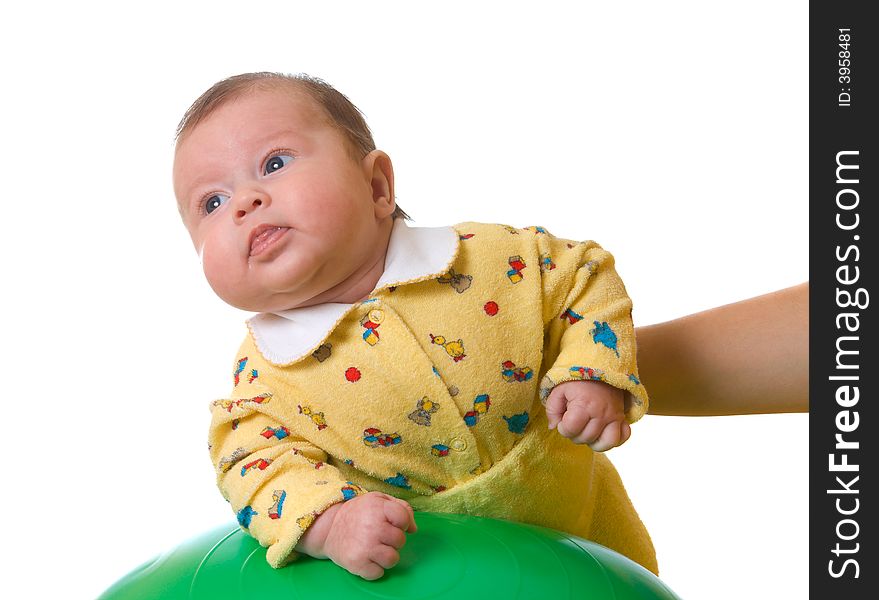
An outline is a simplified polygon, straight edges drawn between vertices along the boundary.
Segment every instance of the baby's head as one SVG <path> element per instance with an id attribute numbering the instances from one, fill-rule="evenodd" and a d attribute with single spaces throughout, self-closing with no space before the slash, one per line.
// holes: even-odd
<path id="1" fill-rule="evenodd" d="M 377 149 L 361 113 L 345 96 L 317 78 L 266 73 L 249 73 L 219 81 L 194 102 L 178 126 L 173 172 L 174 189 L 182 219 L 202 260 L 205 275 L 214 291 L 227 303 L 248 311 L 275 311 L 327 302 L 355 302 L 368 294 L 380 276 L 393 219 L 407 217 L 395 204 L 393 170 L 389 156 Z"/>

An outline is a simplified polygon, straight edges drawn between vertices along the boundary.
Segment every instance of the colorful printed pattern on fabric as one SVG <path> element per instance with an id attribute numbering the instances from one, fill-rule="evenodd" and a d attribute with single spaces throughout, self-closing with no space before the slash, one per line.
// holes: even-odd
<path id="1" fill-rule="evenodd" d="M 243 478 L 248 472 L 254 470 L 258 470 L 262 471 L 266 469 L 273 461 L 271 459 L 259 458 L 244 465 L 241 469 L 240 473 Z"/>
<path id="2" fill-rule="evenodd" d="M 574 366 L 569 369 L 571 377 L 576 380 L 583 380 L 604 381 L 604 371 L 600 369 L 594 369 L 590 367 Z"/>
<path id="3" fill-rule="evenodd" d="M 465 357 L 463 341 L 459 339 L 455 341 L 447 341 L 445 337 L 441 336 L 434 336 L 433 334 L 429 334 L 432 343 L 443 347 L 448 355 L 451 357 L 454 362 L 458 362 L 464 359 Z"/>
<path id="4" fill-rule="evenodd" d="M 408 418 L 419 425 L 427 426 L 431 426 L 431 415 L 439 410 L 440 404 L 430 401 L 426 395 L 425 397 L 418 401 L 415 410 L 408 415 Z"/>
<path id="5" fill-rule="evenodd" d="M 507 276 L 512 283 L 516 284 L 523 280 L 524 277 L 522 272 L 527 266 L 521 256 L 517 255 L 509 257 L 508 262 L 510 268 L 507 272 Z"/>
<path id="6" fill-rule="evenodd" d="M 298 409 L 299 413 L 311 419 L 314 424 L 316 425 L 318 430 L 326 429 L 327 425 L 323 412 L 313 412 L 309 406 L 298 405 Z"/>
<path id="7" fill-rule="evenodd" d="M 561 321 L 567 319 L 570 324 L 574 324 L 583 319 L 583 316 L 574 311 L 572 308 L 569 308 L 564 311 L 560 317 Z"/>
<path id="8" fill-rule="evenodd" d="M 349 481 L 341 489 L 342 497 L 344 501 L 352 499 L 358 495 L 365 493 L 365 490 L 359 486 Z"/>
<path id="9" fill-rule="evenodd" d="M 268 510 L 268 515 L 270 519 L 278 519 L 282 517 L 283 505 L 287 495 L 286 490 L 274 490 L 272 494 L 273 503 Z"/>
<path id="10" fill-rule="evenodd" d="M 239 447 L 230 455 L 221 459 L 217 467 L 219 471 L 224 473 L 229 471 L 235 463 L 239 462 L 250 453 L 244 447 Z"/>
<path id="11" fill-rule="evenodd" d="M 529 416 L 527 410 L 525 412 L 513 415 L 509 417 L 503 415 L 503 418 L 507 423 L 509 431 L 513 433 L 520 434 L 524 433 L 529 421 Z"/>
<path id="12" fill-rule="evenodd" d="M 539 258 L 539 264 L 541 272 L 547 272 L 552 270 L 556 268 L 556 264 L 552 261 L 552 257 L 547 254 L 541 254 Z"/>
<path id="13" fill-rule="evenodd" d="M 398 472 L 394 477 L 390 477 L 384 480 L 387 484 L 405 489 L 411 489 L 411 486 L 407 477 L 402 474 Z"/>
<path id="14" fill-rule="evenodd" d="M 384 315 L 382 311 L 378 309 L 373 309 L 368 312 L 366 316 L 361 319 L 360 324 L 365 330 L 362 335 L 363 340 L 373 347 L 379 340 L 378 328 L 384 319 Z"/>
<path id="15" fill-rule="evenodd" d="M 402 443 L 402 438 L 398 433 L 384 434 L 380 429 L 374 428 L 369 428 L 363 431 L 363 440 L 364 444 L 372 448 L 381 447 L 388 447 L 397 445 Z"/>
<path id="16" fill-rule="evenodd" d="M 463 417 L 465 422 L 468 427 L 473 427 L 479 421 L 479 417 L 487 413 L 491 404 L 489 396 L 486 394 L 480 394 L 474 399 L 473 410 L 466 412 Z"/>
<path id="17" fill-rule="evenodd" d="M 438 457 L 443 457 L 448 456 L 450 450 L 449 446 L 442 444 L 436 444 L 431 447 L 431 455 Z"/>
<path id="18" fill-rule="evenodd" d="M 278 440 L 282 440 L 290 435 L 290 430 L 283 426 L 274 427 L 267 427 L 262 431 L 260 435 L 267 439 L 271 439 L 273 437 Z"/>
<path id="19" fill-rule="evenodd" d="M 322 344 L 311 354 L 318 362 L 322 362 L 331 356 L 332 348 L 331 344 Z"/>
<path id="20" fill-rule="evenodd" d="M 607 322 L 598 323 L 598 321 L 594 321 L 594 328 L 590 332 L 593 338 L 594 343 L 600 343 L 612 350 L 619 358 L 619 353 L 617 347 L 618 338 Z"/>
<path id="21" fill-rule="evenodd" d="M 240 526 L 246 529 L 250 527 L 251 521 L 253 517 L 259 514 L 248 504 L 237 512 L 237 520 Z"/>
<path id="22" fill-rule="evenodd" d="M 239 383 L 239 379 L 240 375 L 244 368 L 248 360 L 248 357 L 244 357 L 239 359 L 233 373 L 234 386 L 237 386 Z"/>
<path id="23" fill-rule="evenodd" d="M 250 403 L 261 404 L 269 402 L 272 396 L 272 393 L 264 393 L 251 398 L 235 400 L 218 400 L 213 402 L 213 406 L 218 406 L 230 413 L 235 409 L 242 409 L 247 408 L 246 404 Z"/>
<path id="24" fill-rule="evenodd" d="M 451 268 L 447 276 L 437 278 L 437 282 L 441 284 L 449 284 L 454 290 L 460 294 L 469 289 L 472 283 L 472 276 L 463 274 L 456 273 L 454 269 Z"/>
<path id="25" fill-rule="evenodd" d="M 533 377 L 533 372 L 531 368 L 526 366 L 521 368 L 517 367 L 512 361 L 507 360 L 502 363 L 501 373 L 504 380 L 508 382 L 524 382 L 529 380 Z"/>

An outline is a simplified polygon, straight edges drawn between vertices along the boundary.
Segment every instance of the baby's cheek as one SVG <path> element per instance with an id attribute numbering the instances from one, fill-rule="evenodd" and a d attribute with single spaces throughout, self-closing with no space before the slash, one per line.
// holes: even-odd
<path id="1" fill-rule="evenodd" d="M 227 249 L 221 245 L 206 243 L 201 247 L 200 256 L 203 272 L 209 284 L 216 294 L 226 302 L 234 306 L 238 306 L 247 301 L 249 288 L 244 280 L 241 267 Z"/>

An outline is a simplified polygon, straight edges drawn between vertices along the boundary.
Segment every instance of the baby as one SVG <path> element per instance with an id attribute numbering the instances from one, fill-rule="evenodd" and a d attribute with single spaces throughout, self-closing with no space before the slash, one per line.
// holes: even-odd
<path id="1" fill-rule="evenodd" d="M 542 228 L 464 223 L 453 227 L 415 228 L 395 203 L 393 167 L 389 155 L 377 149 L 361 114 L 347 98 L 321 80 L 306 77 L 254 72 L 217 82 L 189 108 L 178 129 L 173 175 L 179 209 L 213 291 L 228 304 L 257 313 L 234 363 L 232 395 L 211 405 L 210 451 L 221 491 L 236 512 L 239 524 L 266 547 L 269 564 L 279 568 L 301 553 L 331 560 L 365 579 L 376 579 L 396 564 L 407 534 L 417 531 L 413 510 L 462 513 L 527 522 L 563 530 L 613 548 L 657 573 L 653 546 L 612 465 L 601 453 L 627 441 L 631 423 L 647 412 L 647 394 L 638 379 L 630 301 L 609 254 L 593 242 L 578 243 L 553 237 Z"/>

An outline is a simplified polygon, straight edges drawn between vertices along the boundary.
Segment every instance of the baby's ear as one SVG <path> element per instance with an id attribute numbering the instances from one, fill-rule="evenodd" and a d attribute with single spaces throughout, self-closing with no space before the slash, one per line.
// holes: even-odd
<path id="1" fill-rule="evenodd" d="M 374 150 L 365 156 L 362 162 L 363 168 L 371 183 L 372 193 L 372 199 L 375 205 L 376 217 L 383 218 L 391 215 L 395 211 L 394 188 L 394 176 L 393 167 L 390 157 L 384 152 L 380 150 Z"/>

